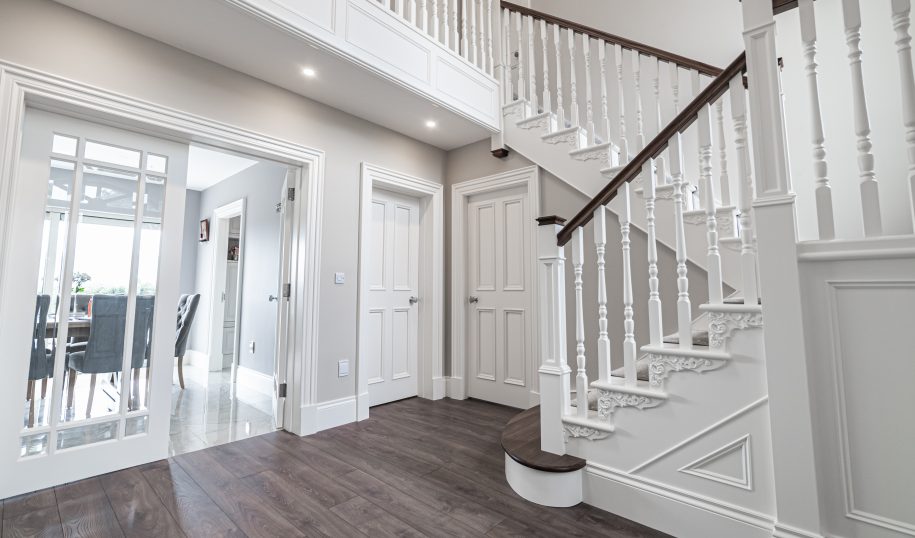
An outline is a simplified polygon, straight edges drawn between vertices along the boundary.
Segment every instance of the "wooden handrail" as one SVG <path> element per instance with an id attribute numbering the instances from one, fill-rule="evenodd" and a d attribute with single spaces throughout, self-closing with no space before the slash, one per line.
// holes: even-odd
<path id="1" fill-rule="evenodd" d="M 610 202 L 623 184 L 632 181 L 640 174 L 644 164 L 659 155 L 667 148 L 669 141 L 674 135 L 683 131 L 696 121 L 701 107 L 714 102 L 728 90 L 731 79 L 741 74 L 746 69 L 746 54 L 742 53 L 701 92 L 653 139 L 576 215 L 564 227 L 557 236 L 559 246 L 565 245 L 571 238 L 576 229 L 587 224 L 591 220 L 596 209 Z"/>
<path id="2" fill-rule="evenodd" d="M 523 6 L 502 0 L 501 6 L 509 10 L 544 20 L 549 23 L 572 29 L 576 32 L 611 43 L 617 44 L 626 49 L 637 51 L 646 55 L 654 56 L 663 61 L 676 64 L 684 68 L 695 70 L 704 75 L 716 77 L 722 72 L 720 68 L 689 58 L 629 39 L 583 25 Z"/>

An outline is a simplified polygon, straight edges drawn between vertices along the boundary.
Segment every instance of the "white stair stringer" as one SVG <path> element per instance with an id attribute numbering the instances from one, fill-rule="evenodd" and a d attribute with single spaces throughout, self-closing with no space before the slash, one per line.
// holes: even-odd
<path id="1" fill-rule="evenodd" d="M 550 112 L 534 114 L 528 100 L 518 100 L 503 107 L 503 132 L 506 145 L 590 198 L 594 197 L 621 169 L 619 148 L 610 141 L 588 147 L 586 131 L 580 127 L 560 127 L 555 114 Z M 671 250 L 675 250 L 675 234 L 672 186 L 662 184 L 658 189 L 656 216 L 657 241 Z M 707 266 L 707 231 L 704 218 L 688 213 L 685 222 L 687 250 L 690 262 L 705 272 Z M 740 281 L 739 249 L 720 248 L 723 283 L 737 290 Z M 644 232 L 647 228 L 644 199 L 632 189 L 630 196 L 632 226 Z M 735 209 L 722 208 L 717 214 L 723 217 L 730 215 L 730 227 L 719 220 L 722 240 L 736 234 Z M 617 197 L 606 206 L 610 211 L 619 216 L 621 199 Z"/>

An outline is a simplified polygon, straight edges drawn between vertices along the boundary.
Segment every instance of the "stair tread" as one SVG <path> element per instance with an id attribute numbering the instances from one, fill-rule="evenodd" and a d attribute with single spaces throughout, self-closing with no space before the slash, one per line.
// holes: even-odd
<path id="1" fill-rule="evenodd" d="M 501 438 L 501 444 L 506 454 L 514 460 L 524 466 L 546 472 L 556 472 L 560 473 L 577 471 L 585 467 L 586 460 L 569 455 L 558 455 L 541 450 L 540 419 L 540 406 L 535 406 L 515 416 L 508 422 L 503 430 Z"/>

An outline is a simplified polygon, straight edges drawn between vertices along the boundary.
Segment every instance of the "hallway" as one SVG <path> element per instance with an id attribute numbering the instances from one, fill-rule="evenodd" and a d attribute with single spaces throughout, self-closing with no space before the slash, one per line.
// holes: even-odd
<path id="1" fill-rule="evenodd" d="M 7 500 L 0 507 L 3 519 L 2 536 L 293 536 L 582 536 L 655 537 L 663 534 L 586 505 L 565 509 L 546 508 L 524 501 L 511 491 L 503 476 L 503 453 L 498 440 L 503 426 L 518 410 L 472 400 L 443 400 L 434 402 L 415 398 L 373 408 L 371 419 L 302 438 L 278 431 Z"/>

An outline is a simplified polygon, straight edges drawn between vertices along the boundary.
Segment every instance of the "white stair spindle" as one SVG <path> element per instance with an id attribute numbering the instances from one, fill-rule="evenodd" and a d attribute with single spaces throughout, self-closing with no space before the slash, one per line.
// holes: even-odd
<path id="1" fill-rule="evenodd" d="M 711 106 L 707 104 L 700 109 L 698 116 L 698 130 L 700 161 L 700 179 L 705 195 L 704 206 L 706 218 L 708 250 L 707 255 L 707 269 L 710 304 L 723 304 L 723 290 L 717 225 L 716 206 L 714 190 L 712 163 L 713 146 L 712 135 Z"/>
<path id="2" fill-rule="evenodd" d="M 478 59 L 478 40 L 477 17 L 477 5 L 480 0 L 469 0 L 469 18 L 470 20 L 468 40 L 470 44 L 470 56 L 469 60 L 475 65 L 479 66 Z"/>
<path id="3" fill-rule="evenodd" d="M 416 16 L 417 0 L 406 0 L 405 10 L 406 8 L 406 17 L 409 22 L 414 25 L 416 24 Z"/>
<path id="4" fill-rule="evenodd" d="M 645 140 L 642 107 L 641 84 L 641 54 L 637 51 L 632 51 L 632 65 L 634 82 L 635 100 L 636 139 L 636 152 L 640 152 L 645 146 Z"/>
<path id="5" fill-rule="evenodd" d="M 911 43 L 912 39 L 909 33 L 911 5 L 910 0 L 892 0 L 892 20 L 896 35 L 897 55 L 900 73 L 903 119 L 909 164 L 908 175 L 909 190 L 913 223 L 915 227 L 915 73 L 913 73 L 913 64 Z"/>
<path id="6" fill-rule="evenodd" d="M 655 57 L 653 62 L 654 66 L 654 72 L 652 80 L 653 97 L 654 97 L 656 113 L 656 130 L 653 135 L 657 135 L 664 127 L 662 116 L 662 105 L 660 95 L 660 61 Z"/>
<path id="7" fill-rule="evenodd" d="M 671 85 L 674 117 L 680 113 L 679 101 L 679 78 L 680 76 L 678 64 L 671 62 L 668 64 L 669 72 L 669 76 Z"/>
<path id="8" fill-rule="evenodd" d="M 405 11 L 404 7 L 405 2 L 410 1 L 408 0 L 395 0 L 395 11 L 398 16 L 403 17 L 405 16 Z"/>
<path id="9" fill-rule="evenodd" d="M 727 157 L 727 145 L 725 136 L 724 105 L 724 100 L 722 97 L 716 104 L 717 133 L 719 154 L 719 182 L 720 188 L 719 193 L 722 206 L 731 206 L 730 182 Z"/>
<path id="10" fill-rule="evenodd" d="M 852 82 L 853 104 L 857 142 L 860 188 L 865 237 L 882 235 L 881 214 L 878 193 L 878 186 L 874 169 L 874 159 L 870 135 L 871 131 L 867 106 L 862 66 L 860 42 L 861 18 L 859 0 L 842 0 L 844 24 Z"/>
<path id="11" fill-rule="evenodd" d="M 598 57 L 600 65 L 600 80 L 601 106 L 603 130 L 605 137 L 605 142 L 611 142 L 611 129 L 609 113 L 608 91 L 607 80 L 607 73 L 606 42 L 602 40 L 598 40 Z"/>
<path id="12" fill-rule="evenodd" d="M 688 279 L 686 241 L 683 215 L 686 207 L 685 192 L 688 184 L 684 181 L 682 143 L 681 134 L 677 133 L 669 141 L 670 171 L 673 180 L 676 240 L 677 282 L 678 295 L 677 308 L 679 347 L 683 349 L 690 349 L 692 345 L 691 324 L 692 320 L 691 305 L 688 288 Z"/>
<path id="13" fill-rule="evenodd" d="M 528 52 L 527 56 L 528 64 L 528 84 L 529 88 L 528 92 L 531 105 L 532 113 L 536 114 L 538 110 L 536 82 L 535 53 L 535 47 L 534 45 L 535 37 L 533 17 L 527 16 L 528 48 Z"/>
<path id="14" fill-rule="evenodd" d="M 813 0 L 799 0 L 799 14 L 803 49 L 805 60 L 805 70 L 809 91 L 813 152 L 813 163 L 815 183 L 815 192 L 819 238 L 826 240 L 835 238 L 835 223 L 831 189 L 827 173 L 828 169 L 826 158 L 825 140 L 819 94 L 816 56 L 817 48 L 817 38 Z"/>
<path id="15" fill-rule="evenodd" d="M 544 112 L 552 112 L 552 104 L 550 88 L 549 64 L 547 22 L 541 18 L 539 22 L 542 53 L 543 82 L 542 105 Z"/>
<path id="16" fill-rule="evenodd" d="M 492 75 L 495 75 L 494 52 L 492 35 L 493 37 L 493 27 L 492 23 L 493 13 L 493 0 L 485 0 L 487 8 L 485 11 L 485 15 L 486 47 L 487 72 Z"/>
<path id="17" fill-rule="evenodd" d="M 593 119 L 593 106 L 591 76 L 591 54 L 590 37 L 586 34 L 582 34 L 582 47 L 584 62 L 585 90 L 587 143 L 589 147 L 595 144 L 595 127 Z"/>
<path id="18" fill-rule="evenodd" d="M 637 346 L 634 336 L 635 332 L 631 264 L 630 233 L 631 214 L 630 205 L 630 182 L 622 185 L 618 191 L 617 196 L 622 200 L 622 209 L 619 214 L 619 221 L 621 233 L 621 243 L 623 270 L 624 335 L 623 346 L 625 384 L 630 385 L 637 385 Z"/>
<path id="19" fill-rule="evenodd" d="M 700 181 L 700 183 L 697 187 L 697 196 L 689 195 L 686 201 L 689 209 L 700 209 L 703 202 L 704 204 L 705 196 L 704 188 Z M 690 78 L 692 90 L 692 97 L 694 98 L 701 92 L 700 81 L 700 76 L 699 72 L 695 70 L 690 70 Z M 702 163 L 702 147 L 700 143 L 698 146 L 698 162 Z M 688 180 L 685 180 L 686 184 L 690 184 Z"/>
<path id="20" fill-rule="evenodd" d="M 623 65 L 624 51 L 621 46 L 613 45 L 613 49 L 614 59 L 616 63 L 618 94 L 619 132 L 619 140 L 621 155 L 621 164 L 626 165 L 630 160 L 629 149 L 627 137 L 626 123 L 625 116 L 625 88 L 623 74 Z"/>
<path id="21" fill-rule="evenodd" d="M 755 236 L 752 217 L 752 206 L 754 189 L 748 144 L 746 95 L 741 74 L 730 81 L 730 100 L 732 119 L 735 131 L 735 150 L 737 157 L 737 173 L 739 224 L 741 247 L 740 253 L 741 265 L 741 288 L 744 295 L 745 304 L 757 305 L 759 297 Z"/>
<path id="22" fill-rule="evenodd" d="M 656 235 L 655 216 L 656 187 L 658 183 L 657 172 L 663 173 L 663 162 L 660 158 L 655 161 L 650 160 L 643 167 L 642 173 L 644 178 L 643 183 L 645 201 L 646 217 L 649 287 L 649 299 L 648 303 L 649 319 L 649 336 L 651 345 L 661 345 L 663 337 L 662 310 L 659 289 L 658 266 L 658 256 Z"/>
<path id="23" fill-rule="evenodd" d="M 553 39 L 555 52 L 556 66 L 556 101 L 558 128 L 563 130 L 566 126 L 566 119 L 563 100 L 562 69 L 561 54 L 561 31 L 559 25 L 553 25 Z"/>
<path id="24" fill-rule="evenodd" d="M 431 0 L 432 29 L 432 36 L 434 40 L 439 41 L 440 39 L 440 29 L 439 10 L 440 6 L 439 4 L 439 0 Z"/>
<path id="25" fill-rule="evenodd" d="M 419 22 L 418 26 L 422 29 L 423 32 L 428 34 L 428 11 L 427 0 L 418 0 L 419 4 L 418 14 L 419 16 Z"/>
<path id="26" fill-rule="evenodd" d="M 598 328 L 599 332 L 597 345 L 599 366 L 599 375 L 598 379 L 602 382 L 609 382 L 611 369 L 611 351 L 608 333 L 607 308 L 607 290 L 605 269 L 606 235 L 606 217 L 607 209 L 602 206 L 595 210 L 593 219 L 594 231 L 594 240 L 596 252 L 597 266 L 598 292 L 597 296 L 598 304 Z"/>
<path id="27" fill-rule="evenodd" d="M 583 233 L 583 228 L 579 227 L 575 230 L 572 240 L 572 260 L 574 276 L 575 295 L 576 351 L 577 374 L 576 381 L 578 415 L 583 418 L 588 418 L 588 381 L 586 369 L 583 300 L 583 254 L 584 250 Z"/>
<path id="28" fill-rule="evenodd" d="M 511 27 L 510 23 L 511 19 L 511 12 L 507 9 L 502 9 L 502 59 L 505 84 L 503 90 L 505 93 L 504 103 L 509 103 L 515 100 L 514 91 L 514 83 L 511 56 L 512 58 L 511 45 Z"/>
<path id="29" fill-rule="evenodd" d="M 568 42 L 570 62 L 570 118 L 571 126 L 576 127 L 580 126 L 580 115 L 578 105 L 577 91 L 576 74 L 575 47 L 575 40 L 574 31 L 570 28 L 568 31 Z"/>
<path id="30" fill-rule="evenodd" d="M 515 21 L 515 26 L 517 37 L 518 82 L 517 87 L 518 99 L 523 100 L 526 98 L 525 91 L 524 60 L 523 51 L 523 17 L 519 12 Z"/>
<path id="31" fill-rule="evenodd" d="M 462 46 L 461 42 L 462 28 L 459 18 L 459 9 L 462 0 L 451 0 L 450 7 L 451 11 L 446 18 L 450 18 L 452 49 L 460 55 L 462 54 Z"/>
<path id="32" fill-rule="evenodd" d="M 460 32 L 461 38 L 461 56 L 470 61 L 470 47 L 468 29 L 468 1 L 472 3 L 474 0 L 461 0 L 460 18 L 461 28 Z"/>

